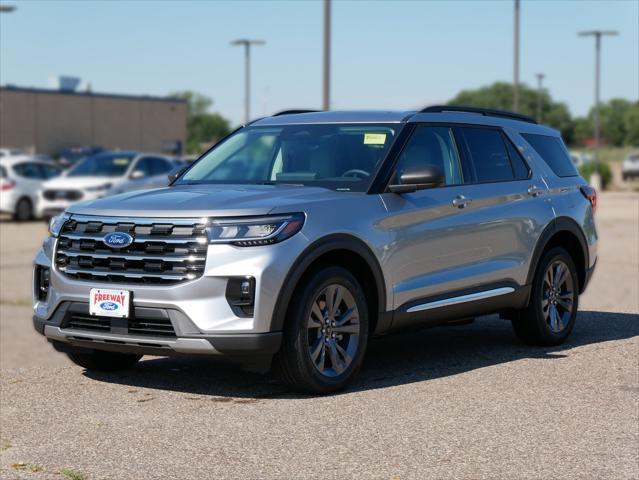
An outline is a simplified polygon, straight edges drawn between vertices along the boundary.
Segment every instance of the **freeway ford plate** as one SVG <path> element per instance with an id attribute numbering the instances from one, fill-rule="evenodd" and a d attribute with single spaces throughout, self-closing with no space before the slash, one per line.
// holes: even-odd
<path id="1" fill-rule="evenodd" d="M 128 317 L 130 308 L 130 292 L 125 290 L 90 289 L 90 314 L 93 315 L 113 317 Z"/>

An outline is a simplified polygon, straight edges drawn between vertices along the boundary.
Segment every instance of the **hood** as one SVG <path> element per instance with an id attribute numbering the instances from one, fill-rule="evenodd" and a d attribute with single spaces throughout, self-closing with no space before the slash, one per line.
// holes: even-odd
<path id="1" fill-rule="evenodd" d="M 292 212 L 309 202 L 324 202 L 350 195 L 349 193 L 337 192 L 319 187 L 279 185 L 190 185 L 132 192 L 75 204 L 67 210 L 71 213 L 90 215 L 148 217 L 189 217 L 261 215 L 270 213 L 276 210 L 280 213 L 288 210 Z"/>
<path id="2" fill-rule="evenodd" d="M 60 176 L 48 181 L 43 184 L 43 188 L 48 189 L 72 189 L 76 190 L 81 189 L 100 186 L 109 183 L 113 185 L 122 180 L 121 178 L 94 176 L 80 176 L 74 177 Z"/>

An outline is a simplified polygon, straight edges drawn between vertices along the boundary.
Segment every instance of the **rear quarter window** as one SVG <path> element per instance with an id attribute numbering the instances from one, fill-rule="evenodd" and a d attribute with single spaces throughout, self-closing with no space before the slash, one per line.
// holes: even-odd
<path id="1" fill-rule="evenodd" d="M 578 172 L 562 140 L 558 137 L 535 134 L 522 134 L 522 136 L 544 160 L 555 174 L 559 177 L 566 177 L 577 176 Z"/>

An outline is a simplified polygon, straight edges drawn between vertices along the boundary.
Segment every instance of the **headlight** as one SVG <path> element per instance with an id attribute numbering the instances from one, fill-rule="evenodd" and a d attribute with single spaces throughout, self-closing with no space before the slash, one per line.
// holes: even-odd
<path id="1" fill-rule="evenodd" d="M 227 219 L 212 219 L 209 223 L 207 230 L 210 243 L 228 243 L 238 246 L 254 246 L 274 244 L 289 238 L 301 230 L 305 218 L 303 214 L 298 214 L 270 216 L 237 218 Z"/>
<path id="2" fill-rule="evenodd" d="M 92 192 L 103 191 L 108 189 L 112 187 L 112 183 L 107 183 L 101 185 L 90 187 L 86 187 L 84 190 L 88 192 Z"/>
<path id="3" fill-rule="evenodd" d="M 53 237 L 57 237 L 66 221 L 70 219 L 70 215 L 66 213 L 61 214 L 51 218 L 49 222 L 49 228 L 48 226 L 49 234 Z"/>

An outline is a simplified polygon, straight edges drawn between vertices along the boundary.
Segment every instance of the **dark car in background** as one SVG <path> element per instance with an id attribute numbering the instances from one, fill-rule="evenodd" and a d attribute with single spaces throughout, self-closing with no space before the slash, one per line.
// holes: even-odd
<path id="1" fill-rule="evenodd" d="M 71 147 L 67 147 L 61 150 L 57 156 L 58 162 L 63 168 L 70 168 L 81 160 L 85 158 L 105 151 L 105 149 L 99 146 L 73 146 Z"/>

